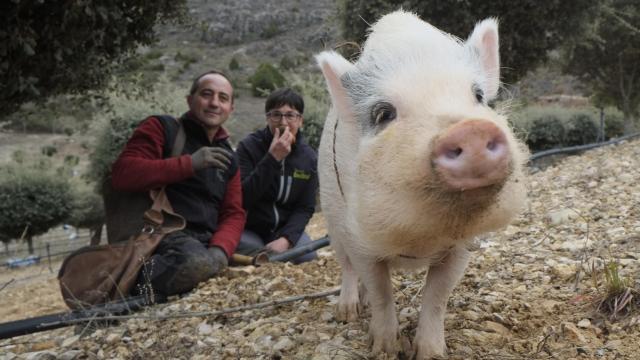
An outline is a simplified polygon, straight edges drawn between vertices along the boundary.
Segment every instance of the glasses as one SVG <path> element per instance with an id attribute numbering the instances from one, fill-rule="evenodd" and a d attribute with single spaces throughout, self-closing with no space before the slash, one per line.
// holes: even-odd
<path id="1" fill-rule="evenodd" d="M 301 117 L 301 114 L 296 112 L 292 112 L 282 113 L 278 111 L 271 111 L 266 113 L 267 118 L 272 121 L 280 121 L 281 117 L 287 120 L 287 122 L 291 122 Z"/>

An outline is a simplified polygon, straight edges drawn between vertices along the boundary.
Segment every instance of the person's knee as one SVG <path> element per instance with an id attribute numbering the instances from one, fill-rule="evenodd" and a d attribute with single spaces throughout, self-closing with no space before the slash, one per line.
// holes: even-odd
<path id="1" fill-rule="evenodd" d="M 176 267 L 174 274 L 169 280 L 159 284 L 153 284 L 156 288 L 167 295 L 170 295 L 182 293 L 189 291 L 196 287 L 199 283 L 207 280 L 216 274 L 215 272 L 213 264 L 209 257 L 204 254 L 189 255 L 182 264 Z"/>

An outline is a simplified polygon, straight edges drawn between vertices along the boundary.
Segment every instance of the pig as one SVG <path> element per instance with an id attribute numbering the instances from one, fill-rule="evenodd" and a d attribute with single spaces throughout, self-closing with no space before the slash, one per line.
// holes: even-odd
<path id="1" fill-rule="evenodd" d="M 332 102 L 321 137 L 318 166 L 321 204 L 336 257 L 341 267 L 341 290 L 336 309 L 336 318 L 343 321 L 354 321 L 361 311 L 360 296 L 365 291 L 371 314 L 369 329 L 373 353 L 398 354 L 398 326 L 390 274 L 391 269 L 428 269 L 422 295 L 422 304 L 413 344 L 413 355 L 420 359 L 446 356 L 444 318 L 448 298 L 461 278 L 470 258 L 469 245 L 475 236 L 502 228 L 521 210 L 526 199 L 526 191 L 523 167 L 528 155 L 526 148 L 514 135 L 505 117 L 487 104 L 497 96 L 499 88 L 499 46 L 497 20 L 489 18 L 478 23 L 469 38 L 464 42 L 435 28 L 411 13 L 400 10 L 384 16 L 373 25 L 358 60 L 354 64 L 332 51 L 325 51 L 315 56 L 326 82 Z"/>

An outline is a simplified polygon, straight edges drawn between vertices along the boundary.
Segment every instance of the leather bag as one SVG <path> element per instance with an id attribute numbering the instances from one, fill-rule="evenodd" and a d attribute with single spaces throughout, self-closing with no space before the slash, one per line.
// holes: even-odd
<path id="1" fill-rule="evenodd" d="M 64 261 L 58 274 L 58 278 L 63 298 L 66 304 L 72 309 L 82 309 L 94 305 L 127 297 L 137 280 L 139 272 L 155 250 L 159 243 L 165 235 L 185 228 L 185 219 L 170 210 L 166 196 L 163 189 L 155 195 L 154 205 L 144 215 L 145 225 L 140 234 L 123 243 L 108 245 L 101 245 L 84 247 L 70 254 Z"/>

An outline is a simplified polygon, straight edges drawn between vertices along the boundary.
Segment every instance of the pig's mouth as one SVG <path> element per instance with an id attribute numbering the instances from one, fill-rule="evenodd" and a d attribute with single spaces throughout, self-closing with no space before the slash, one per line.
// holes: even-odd
<path id="1" fill-rule="evenodd" d="M 491 184 L 471 189 L 463 189 L 453 190 L 444 185 L 441 181 L 436 180 L 434 184 L 430 184 L 426 190 L 429 194 L 429 198 L 440 204 L 444 210 L 443 216 L 450 218 L 466 218 L 476 216 L 484 211 L 496 202 L 506 182 L 506 178 L 504 180 Z"/>

